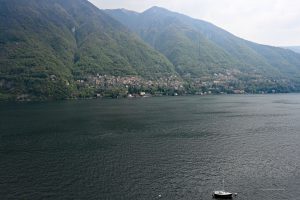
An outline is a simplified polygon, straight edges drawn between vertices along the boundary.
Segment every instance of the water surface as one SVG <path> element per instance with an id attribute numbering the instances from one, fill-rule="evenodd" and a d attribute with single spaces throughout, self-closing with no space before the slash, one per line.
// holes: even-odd
<path id="1" fill-rule="evenodd" d="M 46 103 L 0 104 L 0 199 L 169 199 L 211 199 L 211 191 L 222 188 L 222 180 L 224 176 L 226 190 L 239 193 L 238 199 L 262 200 L 285 199 L 299 199 L 300 176 L 299 172 L 300 156 L 300 95 L 291 94 L 287 95 L 253 95 L 171 97 L 111 100 L 69 101 Z"/>

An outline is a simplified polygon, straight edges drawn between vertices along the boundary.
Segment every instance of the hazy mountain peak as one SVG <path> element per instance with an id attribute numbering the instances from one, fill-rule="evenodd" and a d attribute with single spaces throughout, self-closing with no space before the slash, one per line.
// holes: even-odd
<path id="1" fill-rule="evenodd" d="M 156 6 L 154 6 L 144 11 L 143 13 L 157 13 L 172 12 L 164 8 Z"/>
<path id="2" fill-rule="evenodd" d="M 140 15 L 138 14 L 140 13 L 133 11 L 123 8 L 119 8 L 121 9 L 105 9 L 105 11 L 110 12 L 120 12 L 126 14 Z"/>

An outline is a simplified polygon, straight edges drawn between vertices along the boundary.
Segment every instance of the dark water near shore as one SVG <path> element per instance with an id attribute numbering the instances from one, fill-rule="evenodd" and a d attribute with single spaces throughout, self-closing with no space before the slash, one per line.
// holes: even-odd
<path id="1" fill-rule="evenodd" d="M 225 188 L 230 191 L 239 193 L 238 199 L 262 200 L 285 199 L 300 199 L 300 95 L 290 94 L 286 95 L 238 96 L 174 97 L 112 100 L 70 101 L 63 102 L 16 104 L 0 104 L 0 199 L 161 199 L 211 199 L 211 191 L 222 188 L 222 179 L 225 178 Z"/>

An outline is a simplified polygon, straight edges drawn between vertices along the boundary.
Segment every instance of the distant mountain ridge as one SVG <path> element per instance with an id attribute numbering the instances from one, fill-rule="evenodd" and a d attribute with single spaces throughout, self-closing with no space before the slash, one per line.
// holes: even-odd
<path id="1" fill-rule="evenodd" d="M 281 48 L 289 49 L 297 53 L 300 53 L 300 46 L 286 46 L 288 47 L 283 47 Z"/>
<path id="2" fill-rule="evenodd" d="M 250 74 L 254 71 L 267 77 L 289 77 L 298 78 L 300 74 L 300 56 L 292 51 L 265 45 L 261 45 L 239 38 L 224 30 L 204 21 L 196 19 L 158 7 L 153 7 L 141 13 L 126 11 L 121 9 L 111 10 L 106 10 L 106 12 L 135 32 L 140 35 L 142 39 L 162 53 L 172 62 L 179 73 L 183 75 L 190 73 L 195 75 L 196 77 L 210 71 L 219 72 L 224 71 L 221 69 L 237 69 Z"/>

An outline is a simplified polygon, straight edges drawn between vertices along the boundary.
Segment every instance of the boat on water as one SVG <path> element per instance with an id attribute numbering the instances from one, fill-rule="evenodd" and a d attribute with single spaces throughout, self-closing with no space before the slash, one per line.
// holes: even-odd
<path id="1" fill-rule="evenodd" d="M 225 199 L 232 199 L 233 195 L 232 193 L 223 191 L 222 190 L 220 191 L 215 191 L 213 192 L 213 196 L 214 198 Z"/>
<path id="2" fill-rule="evenodd" d="M 223 189 L 218 191 L 214 191 L 212 195 L 214 198 L 219 199 L 232 199 L 233 197 L 234 194 L 236 197 L 237 193 L 233 194 L 234 193 L 226 192 L 224 189 L 224 178 L 223 180 Z"/>

